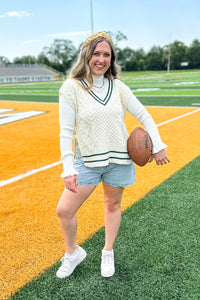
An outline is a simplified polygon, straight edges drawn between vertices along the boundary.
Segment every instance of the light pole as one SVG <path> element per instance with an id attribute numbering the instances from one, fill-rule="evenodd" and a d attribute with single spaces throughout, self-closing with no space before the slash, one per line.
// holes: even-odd
<path id="1" fill-rule="evenodd" d="M 170 44 L 169 42 L 168 49 L 168 69 L 167 67 L 168 70 L 168 74 L 170 71 Z"/>
<path id="2" fill-rule="evenodd" d="M 94 1 L 90 0 L 90 4 L 91 14 L 91 32 L 93 35 L 93 2 Z"/>

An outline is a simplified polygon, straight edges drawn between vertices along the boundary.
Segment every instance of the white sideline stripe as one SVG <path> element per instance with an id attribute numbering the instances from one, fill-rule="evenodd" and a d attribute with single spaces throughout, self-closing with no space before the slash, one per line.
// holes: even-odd
<path id="1" fill-rule="evenodd" d="M 33 170 L 27 172 L 14 177 L 6 180 L 0 181 L 0 187 L 4 186 L 17 181 L 24 178 L 32 175 L 44 170 L 51 168 L 60 164 L 61 164 L 61 161 L 60 161 L 53 163 L 37 169 Z M 157 128 L 158 127 L 176 120 L 187 116 L 197 112 L 200 111 L 200 109 L 198 109 L 193 111 L 182 115 L 174 118 L 170 119 L 167 121 L 157 124 Z"/>
<path id="2" fill-rule="evenodd" d="M 46 170 L 53 167 L 58 165 L 61 164 L 61 161 L 59 161 L 54 163 L 53 163 L 37 169 L 33 170 L 27 172 L 11 178 L 6 180 L 0 181 L 0 187 L 1 187 L 14 182 L 24 178 L 32 175 L 44 170 Z"/>
<path id="3" fill-rule="evenodd" d="M 58 94 L 30 94 L 16 93 L 0 93 L 1 96 L 7 95 L 11 95 L 14 96 L 12 95 L 17 96 L 15 95 L 19 96 L 17 95 L 22 96 L 57 96 L 58 98 Z"/>
<path id="4" fill-rule="evenodd" d="M 195 110 L 193 111 L 182 115 L 171 119 L 167 121 L 157 124 L 157 128 L 158 127 L 171 122 L 187 116 L 197 112 L 200 111 L 200 109 Z"/>
<path id="5" fill-rule="evenodd" d="M 191 98 L 196 97 L 200 97 L 200 95 L 153 95 L 155 94 L 149 95 L 139 94 L 135 93 L 136 96 L 139 97 L 144 97 L 142 98 L 147 97 L 161 97 L 159 98 L 164 97 L 186 97 Z"/>

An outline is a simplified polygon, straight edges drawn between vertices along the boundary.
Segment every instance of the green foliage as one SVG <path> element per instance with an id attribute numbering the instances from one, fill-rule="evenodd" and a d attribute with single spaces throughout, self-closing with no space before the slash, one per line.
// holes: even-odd
<path id="1" fill-rule="evenodd" d="M 186 52 L 187 48 L 183 43 L 179 41 L 175 41 L 173 44 L 172 43 L 170 48 L 171 53 L 170 57 L 171 65 L 171 69 L 180 69 L 181 67 L 181 62 L 186 62 L 187 60 Z"/>
<path id="2" fill-rule="evenodd" d="M 164 53 L 164 49 L 163 48 L 154 46 L 154 47 L 151 48 L 146 57 L 146 69 L 149 70 L 161 70 L 165 69 Z"/>
<path id="3" fill-rule="evenodd" d="M 170 54 L 170 70 L 176 70 L 181 69 L 181 62 L 188 62 L 190 70 L 200 68 L 200 40 L 194 39 L 192 43 L 189 47 L 179 40 L 162 47 L 154 45 L 147 53 L 142 49 L 131 49 L 130 47 L 120 48 L 118 43 L 128 39 L 122 32 L 113 33 L 107 30 L 107 33 L 111 35 L 115 46 L 119 65 L 121 66 L 123 71 L 159 70 L 167 70 L 168 64 L 168 59 Z M 33 56 L 29 56 L 17 57 L 14 59 L 14 63 L 21 64 L 32 64 L 36 63 L 41 64 L 45 64 L 50 66 L 61 72 L 66 73 L 70 68 L 77 58 L 78 54 L 80 51 L 82 44 L 76 49 L 72 42 L 73 41 L 62 39 L 55 39 L 51 45 L 44 48 L 37 58 Z M 8 59 L 4 58 L 5 62 L 9 63 Z"/>
<path id="4" fill-rule="evenodd" d="M 16 57 L 14 58 L 13 63 L 16 64 L 35 64 L 37 63 L 37 59 L 33 56 L 29 55 L 25 56 L 20 57 L 22 58 Z"/>
<path id="5" fill-rule="evenodd" d="M 114 33 L 110 31 L 105 31 L 106 33 L 110 35 L 112 39 L 115 46 L 116 48 L 117 46 L 120 41 L 127 40 L 127 36 L 122 33 L 121 31 L 116 31 L 118 32 Z"/>
<path id="6" fill-rule="evenodd" d="M 192 68 L 200 68 L 200 41 L 196 39 L 195 39 L 192 44 L 187 50 L 187 55 L 189 63 L 189 66 Z"/>
<path id="7" fill-rule="evenodd" d="M 43 51 L 43 55 L 45 55 L 51 63 L 51 66 L 60 71 L 64 72 L 69 69 L 76 56 L 76 49 L 72 42 L 73 41 L 61 39 L 55 39 L 53 43 L 48 47 L 45 47 Z"/>

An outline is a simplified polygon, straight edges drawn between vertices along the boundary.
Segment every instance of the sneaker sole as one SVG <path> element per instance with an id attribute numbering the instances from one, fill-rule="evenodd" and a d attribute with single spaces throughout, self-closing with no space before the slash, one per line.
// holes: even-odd
<path id="1" fill-rule="evenodd" d="M 74 271 L 77 266 L 86 258 L 87 254 L 85 250 L 83 249 L 80 251 L 82 252 L 79 256 L 80 260 L 78 264 L 76 264 L 76 266 L 74 268 L 69 274 L 65 275 L 59 274 L 59 270 L 57 271 L 56 276 L 57 278 L 62 279 L 70 276 Z"/>
<path id="2" fill-rule="evenodd" d="M 104 277 L 109 278 L 107 277 L 112 277 L 114 275 L 115 271 L 114 272 L 105 274 L 101 272 L 101 276 Z"/>

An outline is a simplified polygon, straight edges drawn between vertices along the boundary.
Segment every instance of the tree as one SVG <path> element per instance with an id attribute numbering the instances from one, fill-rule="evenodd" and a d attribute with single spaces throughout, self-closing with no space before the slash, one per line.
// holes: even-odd
<path id="1" fill-rule="evenodd" d="M 117 59 L 117 60 L 119 64 L 122 68 L 122 70 L 127 70 L 127 63 L 133 59 L 134 55 L 134 50 L 130 49 L 132 48 L 127 47 L 123 49 L 117 48 L 116 47 Z"/>
<path id="2" fill-rule="evenodd" d="M 187 52 L 187 48 L 184 44 L 184 43 L 179 41 L 175 41 L 171 44 L 170 51 L 170 61 L 171 69 L 180 69 L 181 65 L 181 62 L 183 62 L 187 61 L 186 52 Z"/>
<path id="3" fill-rule="evenodd" d="M 0 64 L 6 65 L 10 64 L 10 62 L 8 58 L 4 56 L 0 56 Z"/>
<path id="4" fill-rule="evenodd" d="M 35 56 L 28 55 L 26 56 L 22 56 L 21 58 L 17 57 L 14 58 L 13 61 L 14 64 L 36 64 L 37 62 L 37 60 Z"/>
<path id="5" fill-rule="evenodd" d="M 144 50 L 141 48 L 139 49 L 137 49 L 134 53 L 135 57 L 137 61 L 137 70 L 140 71 L 144 70 L 146 69 L 145 64 L 146 55 Z"/>
<path id="6" fill-rule="evenodd" d="M 44 64 L 50 66 L 51 66 L 51 63 L 50 62 L 44 53 L 40 53 L 37 58 L 37 63 L 40 64 Z"/>
<path id="7" fill-rule="evenodd" d="M 76 56 L 76 49 L 73 44 L 72 41 L 68 40 L 60 39 L 55 39 L 53 43 L 48 47 L 45 47 L 43 50 L 43 55 L 45 55 L 55 68 L 59 69 L 66 72 L 70 67 Z"/>
<path id="8" fill-rule="evenodd" d="M 128 60 L 125 64 L 124 70 L 127 71 L 137 71 L 138 69 L 138 60 L 137 62 L 136 57 L 133 56 L 130 60 Z"/>
<path id="9" fill-rule="evenodd" d="M 125 36 L 121 31 L 116 32 L 118 33 L 113 33 L 110 31 L 106 31 L 106 33 L 110 35 L 113 41 L 114 46 L 115 48 L 118 47 L 118 44 L 120 41 L 127 40 L 126 34 Z"/>
<path id="10" fill-rule="evenodd" d="M 162 70 L 164 68 L 164 64 L 163 57 L 164 52 L 163 48 L 162 48 L 158 46 L 153 46 L 148 53 L 146 59 L 146 68 L 149 70 Z"/>
<path id="11" fill-rule="evenodd" d="M 187 52 L 187 56 L 189 64 L 189 67 L 192 68 L 200 68 L 200 41 L 198 39 L 194 39 L 196 40 L 193 40 L 192 45 L 188 48 Z"/>

